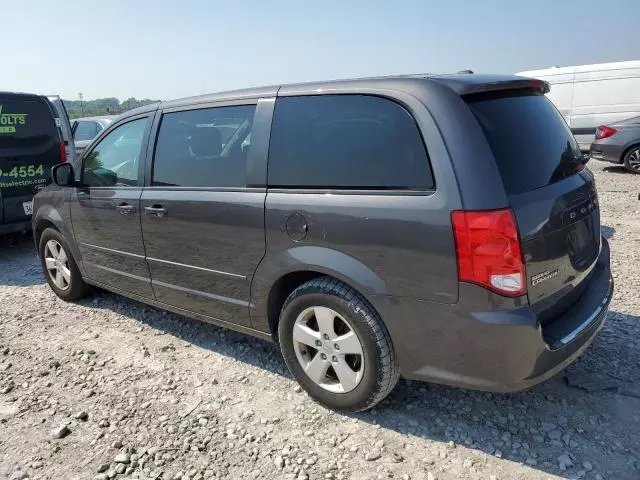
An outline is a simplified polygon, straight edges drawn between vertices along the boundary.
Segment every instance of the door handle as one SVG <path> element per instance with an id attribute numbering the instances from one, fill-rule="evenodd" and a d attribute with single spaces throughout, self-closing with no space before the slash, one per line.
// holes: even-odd
<path id="1" fill-rule="evenodd" d="M 168 212 L 167 209 L 162 207 L 163 206 L 153 205 L 155 206 L 150 206 L 144 207 L 145 213 L 150 216 L 154 216 L 160 218 L 166 216 Z"/>
<path id="2" fill-rule="evenodd" d="M 130 215 L 136 212 L 136 207 L 132 205 L 125 203 L 122 204 L 118 205 L 117 204 L 116 208 L 121 215 Z"/>

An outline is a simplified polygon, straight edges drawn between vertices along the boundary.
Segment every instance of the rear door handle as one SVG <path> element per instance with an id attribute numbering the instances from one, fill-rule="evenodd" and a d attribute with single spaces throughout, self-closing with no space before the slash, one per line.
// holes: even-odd
<path id="1" fill-rule="evenodd" d="M 150 206 L 144 207 L 145 213 L 150 216 L 154 216 L 159 218 L 162 217 L 166 216 L 168 212 L 167 209 L 157 205 L 153 205 L 155 206 Z"/>
<path id="2" fill-rule="evenodd" d="M 122 204 L 118 205 L 117 204 L 116 208 L 121 215 L 130 215 L 136 212 L 136 207 L 132 205 L 125 203 Z"/>

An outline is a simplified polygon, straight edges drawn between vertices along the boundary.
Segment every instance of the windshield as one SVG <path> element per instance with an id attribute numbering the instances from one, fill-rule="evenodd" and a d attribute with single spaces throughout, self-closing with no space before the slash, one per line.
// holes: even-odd
<path id="1" fill-rule="evenodd" d="M 98 122 L 94 121 L 83 121 L 79 120 L 81 121 L 77 121 L 77 125 L 76 129 L 74 133 L 74 140 L 79 141 L 89 141 L 96 137 L 100 131 L 101 127 Z"/>

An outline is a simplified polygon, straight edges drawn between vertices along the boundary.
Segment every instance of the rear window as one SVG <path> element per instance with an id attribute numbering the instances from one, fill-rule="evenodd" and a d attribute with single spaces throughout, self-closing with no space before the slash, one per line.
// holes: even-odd
<path id="1" fill-rule="evenodd" d="M 58 140 L 58 134 L 53 115 L 49 107 L 46 103 L 38 101 L 6 100 L 0 98 L 0 149 L 9 148 L 24 148 L 40 146 L 49 142 L 53 139 Z"/>
<path id="2" fill-rule="evenodd" d="M 269 186 L 291 188 L 389 189 L 414 190 L 431 189 L 434 184 L 425 147 L 419 130 L 411 114 L 397 103 L 380 97 L 359 95 L 322 95 L 279 98 L 276 103 L 269 150 L 268 180 Z"/>
<path id="3" fill-rule="evenodd" d="M 572 134 L 563 118 L 552 103 L 544 95 L 532 94 L 531 95 L 482 97 L 467 99 L 469 105 L 483 130 L 491 148 L 503 181 L 507 194 L 517 194 L 540 188 L 556 182 L 576 173 L 576 164 L 581 155 L 579 148 Z"/>
<path id="4" fill-rule="evenodd" d="M 89 141 L 96 137 L 101 130 L 101 127 L 99 123 L 95 121 L 78 121 L 76 129 L 74 133 L 74 140 L 79 141 Z"/>

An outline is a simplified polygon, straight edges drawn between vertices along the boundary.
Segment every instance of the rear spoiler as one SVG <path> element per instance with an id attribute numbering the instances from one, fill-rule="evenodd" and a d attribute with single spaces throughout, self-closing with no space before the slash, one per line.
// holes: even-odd
<path id="1" fill-rule="evenodd" d="M 501 92 L 512 90 L 524 90 L 536 93 L 545 94 L 550 91 L 550 84 L 542 80 L 522 77 L 508 76 L 488 76 L 478 75 L 463 74 L 459 75 L 447 75 L 430 77 L 430 79 L 446 85 L 461 96 Z"/>
<path id="2" fill-rule="evenodd" d="M 550 86 L 548 82 L 536 79 L 524 79 L 522 80 L 517 80 L 484 84 L 475 86 L 475 88 L 464 94 L 467 95 L 482 93 L 486 93 L 509 90 L 527 90 L 542 94 L 547 94 L 550 90 Z"/>

